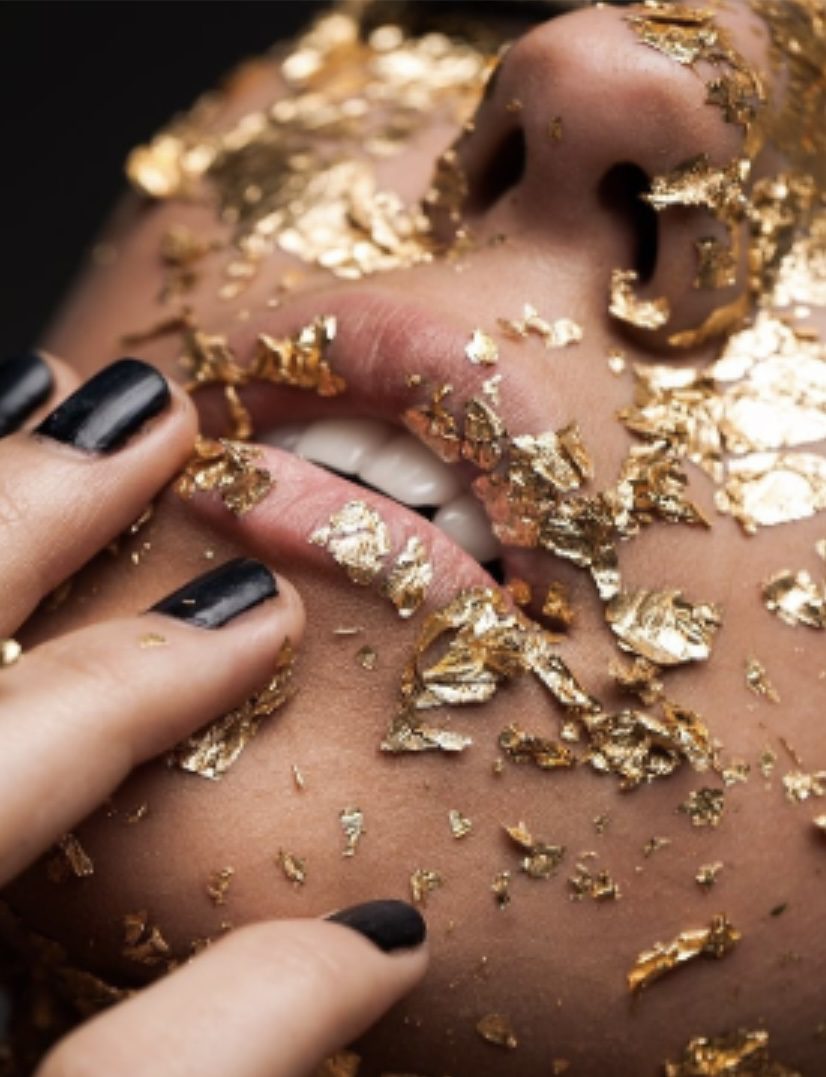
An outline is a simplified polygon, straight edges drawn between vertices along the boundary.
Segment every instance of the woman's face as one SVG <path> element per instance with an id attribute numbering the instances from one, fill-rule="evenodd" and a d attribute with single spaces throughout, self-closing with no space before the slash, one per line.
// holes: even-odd
<path id="1" fill-rule="evenodd" d="M 130 160 L 132 178 L 159 201 L 124 206 L 45 342 L 86 374 L 128 350 L 191 379 L 206 434 L 249 436 L 275 482 L 247 514 L 233 515 L 216 497 L 185 503 L 169 492 L 138 534 L 80 579 L 65 602 L 34 625 L 31 637 L 146 603 L 210 560 L 239 548 L 263 556 L 297 583 L 309 611 L 287 709 L 266 724 L 219 781 L 160 765 L 147 766 L 78 832 L 96 867 L 93 878 L 66 882 L 59 891 L 36 869 L 11 897 L 32 923 L 109 977 L 137 977 L 153 971 L 123 956 L 123 917 L 143 908 L 177 953 L 228 925 L 263 916 L 314 915 L 373 896 L 406 896 L 412 876 L 442 883 L 427 898 L 434 967 L 424 987 L 367 1038 L 360 1050 L 369 1073 L 647 1073 L 695 1036 L 768 1029 L 782 1060 L 813 1073 L 823 1053 L 817 976 L 824 959 L 813 801 L 792 804 L 787 775 L 825 766 L 818 722 L 825 692 L 812 628 L 788 625 L 768 610 L 760 585 L 785 568 L 821 576 L 815 549 L 825 501 L 818 299 L 824 297 L 814 260 L 788 255 L 795 229 L 817 210 L 823 168 L 822 69 L 783 67 L 782 47 L 799 37 L 806 63 L 825 46 L 803 4 L 717 4 L 714 15 L 680 5 L 588 8 L 523 27 L 497 61 L 478 48 L 379 27 L 364 43 L 355 39 L 355 23 L 339 14 L 287 54 L 242 68 L 224 95 Z M 638 954 L 725 913 L 743 940 L 720 960 L 695 960 L 632 1000 L 625 982 Z M 524 823 L 536 843 L 566 847 L 552 875 L 504 828 Z M 499 574 L 548 634 L 534 634 L 488 591 Z M 486 1042 L 476 1024 L 488 1014 L 504 1014 L 519 1046 L 509 1050 Z M 730 337 L 727 366 L 697 374 L 720 355 L 729 334 L 758 318 L 752 334 Z M 363 816 L 364 835 L 348 850 L 341 814 Z M 282 853 L 304 859 L 303 884 L 285 879 Z M 723 819 L 715 811 L 679 811 L 724 791 Z M 597 704 L 572 698 L 561 658 Z M 219 904 L 207 885 L 222 868 L 234 871 Z"/>

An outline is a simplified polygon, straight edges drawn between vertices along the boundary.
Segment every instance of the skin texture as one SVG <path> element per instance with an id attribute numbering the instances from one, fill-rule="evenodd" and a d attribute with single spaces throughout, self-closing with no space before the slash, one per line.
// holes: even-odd
<path id="1" fill-rule="evenodd" d="M 525 680 L 509 687 L 483 708 L 452 712 L 451 725 L 474 736 L 474 747 L 462 757 L 380 757 L 377 752 L 422 615 L 404 623 L 374 591 L 357 588 L 306 537 L 354 492 L 324 493 L 326 478 L 273 449 L 265 459 L 278 484 L 266 501 L 239 522 L 207 498 L 186 506 L 166 494 L 152 524 L 150 554 L 137 569 L 124 558 L 101 560 L 79 581 L 73 601 L 30 626 L 31 641 L 148 604 L 204 567 L 205 550 L 262 556 L 289 575 L 304 600 L 308 623 L 298 668 L 299 693 L 220 784 L 146 765 L 114 797 L 123 811 L 148 802 L 149 818 L 127 830 L 99 814 L 78 831 L 96 864 L 95 879 L 54 890 L 37 869 L 11 890 L 12 904 L 38 929 L 67 943 L 75 958 L 113 976 L 139 978 L 142 971 L 119 958 L 122 913 L 147 907 L 173 946 L 256 918 L 312 915 L 376 896 L 406 896 L 408 875 L 418 867 L 439 869 L 446 883 L 426 904 L 434 958 L 425 983 L 358 1045 L 367 1075 L 397 1071 L 456 1077 L 549 1072 L 553 1058 L 571 1059 L 576 1074 L 653 1073 L 694 1035 L 714 1035 L 740 1027 L 769 1029 L 775 1057 L 807 1074 L 822 1070 L 825 1046 L 813 1034 L 823 1017 L 822 840 L 808 821 L 817 811 L 785 802 L 777 775 L 798 768 L 779 745 L 784 737 L 811 771 L 825 765 L 819 718 L 825 698 L 816 637 L 766 614 L 756 584 L 783 567 L 820 571 L 813 544 L 824 533 L 818 519 L 745 536 L 733 520 L 714 514 L 711 486 L 692 469 L 690 495 L 713 521 L 712 532 L 657 524 L 619 550 L 623 579 L 633 586 L 681 588 L 691 600 L 719 602 L 725 614 L 710 663 L 667 674 L 668 696 L 702 713 L 730 757 L 751 761 L 752 779 L 733 791 L 720 829 L 695 829 L 675 808 L 705 780 L 685 767 L 674 777 L 622 795 L 614 779 L 585 769 L 559 774 L 508 765 L 500 777 L 491 772 L 498 732 L 511 721 L 552 737 L 560 715 L 543 690 Z M 386 298 L 414 303 L 461 338 L 532 301 L 549 317 L 569 316 L 586 328 L 582 345 L 549 354 L 537 340 L 501 344 L 502 413 L 512 432 L 541 432 L 577 419 L 596 464 L 595 490 L 612 482 L 630 440 L 614 416 L 631 398 L 630 377 L 610 374 L 605 357 L 618 344 L 634 362 L 663 359 L 659 337 L 623 334 L 606 312 L 608 270 L 632 264 L 635 235 L 628 213 L 600 197 L 600 183 L 613 165 L 630 162 L 658 174 L 703 151 L 722 165 L 738 150 L 738 131 L 703 103 L 704 86 L 694 73 L 640 44 L 615 10 L 579 12 L 538 26 L 513 46 L 462 150 L 473 190 L 507 125 L 521 123 L 528 146 L 526 171 L 492 206 L 471 200 L 470 223 L 480 238 L 505 233 L 507 243 L 480 247 L 457 268 L 444 261 L 346 286 L 309 271 L 297 296 L 277 312 L 264 307 L 271 282 L 297 263 L 281 255 L 237 302 L 214 298 L 226 254 L 212 258 L 192 299 L 204 329 L 227 333 L 244 359 L 258 331 L 284 335 L 337 302 L 350 304 L 346 334 L 364 318 L 372 337 L 358 359 L 383 385 L 331 401 L 276 388 L 249 394 L 252 409 L 266 424 L 323 415 L 372 414 L 399 419 L 406 373 L 444 369 L 437 339 L 410 314 L 375 326 Z M 129 204 L 110 227 L 117 263 L 88 269 L 45 341 L 85 375 L 120 354 L 119 334 L 160 320 L 158 240 L 173 223 L 221 231 L 202 206 Z M 609 706 L 619 704 L 606 670 L 614 649 L 589 579 L 543 555 L 512 552 L 507 568 L 539 586 L 557 578 L 568 584 L 578 620 L 559 650 L 589 690 Z M 721 963 L 701 959 L 631 1001 L 623 980 L 638 952 L 723 912 L 744 933 L 741 945 Z M 674 327 L 695 325 L 727 295 L 690 290 L 691 240 L 708 232 L 707 218 L 687 210 L 662 230 L 655 274 L 643 294 L 671 299 Z M 401 157 L 379 165 L 379 182 L 411 199 L 424 193 L 434 157 L 457 133 L 436 121 Z M 500 828 L 523 819 L 538 839 L 566 845 L 569 853 L 557 878 L 544 882 L 517 875 L 518 856 Z M 620 902 L 569 902 L 564 880 L 584 850 L 594 850 L 622 888 Z M 262 63 L 232 83 L 223 124 L 278 93 L 278 72 Z M 477 570 L 434 546 L 436 582 L 425 609 L 437 608 Z M 473 1026 L 489 1012 L 507 1013 L 520 1042 L 511 1054 L 482 1042 Z M 355 858 L 344 860 L 337 813 L 353 804 L 364 810 L 367 832 Z M 766 33 L 746 12 L 726 12 L 743 52 L 761 64 Z M 744 661 L 752 653 L 764 661 L 783 704 L 757 699 L 744 686 Z M 208 875 L 226 864 L 237 871 L 226 907 L 215 908 L 204 893 Z M 273 864 L 279 848 L 307 857 L 307 884 L 292 888 Z M 488 889 L 496 871 L 514 870 L 513 903 L 499 911 Z M 140 347 L 140 356 L 174 371 L 177 347 L 163 339 Z M 459 401 L 486 376 L 466 363 L 450 368 Z M 459 843 L 451 837 L 446 813 L 455 807 L 474 820 L 474 834 Z M 198 397 L 205 429 L 220 431 L 221 403 L 207 392 Z M 709 895 L 693 879 L 699 865 L 717 860 L 726 865 Z M 766 745 L 782 755 L 772 782 L 762 780 L 754 765 Z M 366 641 L 380 653 L 374 672 L 358 667 L 353 654 Z M 565 117 L 565 137 L 557 147 L 541 132 L 556 112 Z M 655 834 L 672 842 L 648 859 L 642 847 Z M 333 628 L 365 625 L 362 636 L 336 638 Z M 770 149 L 758 163 L 757 174 L 777 167 Z M 292 784 L 292 763 L 307 777 L 304 792 Z M 410 521 L 393 519 L 394 538 L 410 533 Z M 524 104 L 516 120 L 504 105 L 517 96 Z M 596 835 L 592 819 L 606 813 L 607 832 Z M 180 669 L 181 684 L 198 677 L 198 669 Z M 404 369 L 386 360 L 405 349 Z M 340 364 L 352 363 L 345 335 Z"/>

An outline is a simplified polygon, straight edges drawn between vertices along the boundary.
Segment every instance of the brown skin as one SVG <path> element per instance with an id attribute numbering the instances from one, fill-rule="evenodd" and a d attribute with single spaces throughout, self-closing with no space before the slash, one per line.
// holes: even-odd
<path id="1" fill-rule="evenodd" d="M 375 896 L 404 896 L 415 867 L 437 868 L 446 882 L 427 904 L 434 962 L 425 983 L 359 1045 L 368 1075 L 389 1071 L 463 1075 L 548 1073 L 553 1058 L 571 1058 L 576 1074 L 651 1073 L 690 1038 L 744 1027 L 770 1030 L 775 1057 L 810 1074 L 824 1067 L 824 1046 L 813 1034 L 823 1017 L 821 971 L 826 961 L 822 908 L 823 842 L 809 822 L 816 810 L 784 801 L 778 775 L 798 767 L 779 744 L 783 736 L 811 771 L 825 765 L 819 719 L 826 696 L 813 633 L 785 626 L 762 609 L 756 584 L 783 567 L 822 569 L 812 547 L 823 532 L 818 520 L 744 536 L 737 524 L 714 513 L 710 483 L 693 471 L 692 495 L 713 521 L 712 531 L 656 524 L 620 550 L 622 575 L 629 585 L 680 588 L 693 600 L 718 602 L 725 614 L 710 663 L 667 674 L 667 694 L 702 713 L 729 757 L 749 760 L 753 777 L 731 791 L 720 829 L 695 829 L 675 809 L 691 790 L 715 782 L 685 768 L 674 777 L 623 795 L 614 779 L 585 769 L 555 774 L 507 764 L 501 777 L 492 773 L 497 731 L 511 722 L 553 737 L 559 711 L 540 687 L 526 681 L 510 686 L 482 709 L 453 713 L 452 723 L 476 741 L 463 757 L 382 757 L 376 752 L 423 615 L 406 624 L 373 591 L 357 588 L 320 555 L 279 541 L 278 514 L 297 510 L 286 461 L 285 485 L 242 522 L 212 504 L 185 506 L 166 494 L 150 530 L 151 552 L 138 569 L 124 557 L 99 559 L 63 608 L 31 625 L 30 641 L 147 604 L 204 566 L 204 554 L 262 553 L 288 573 L 307 605 L 307 629 L 297 674 L 299 693 L 220 784 L 146 765 L 114 797 L 122 812 L 147 802 L 151 815 L 135 827 L 100 812 L 79 831 L 96 865 L 95 879 L 54 889 L 36 868 L 11 891 L 13 905 L 37 928 L 68 943 L 76 959 L 117 977 L 141 975 L 119 957 L 122 913 L 146 907 L 174 946 L 261 917 L 314 915 Z M 466 332 L 534 301 L 546 315 L 572 317 L 586 327 L 581 346 L 548 354 L 537 341 L 502 345 L 503 407 L 512 432 L 538 432 L 577 419 L 597 464 L 596 489 L 611 483 L 630 440 L 613 416 L 631 397 L 630 377 L 609 374 L 604 357 L 619 344 L 634 361 L 659 361 L 663 354 L 647 339 L 626 339 L 606 315 L 607 268 L 630 263 L 633 239 L 627 219 L 598 201 L 598 181 L 613 164 L 631 160 L 656 173 L 704 150 L 721 165 L 737 150 L 738 134 L 702 102 L 703 84 L 690 72 L 637 43 L 617 11 L 585 12 L 540 26 L 515 47 L 477 121 L 477 135 L 493 141 L 511 97 L 523 99 L 529 163 L 520 184 L 471 221 L 478 235 L 506 232 L 508 243 L 469 255 L 460 274 L 444 262 L 384 277 L 381 288 L 411 295 Z M 206 210 L 177 204 L 125 209 L 110 235 L 120 254 L 114 266 L 88 270 L 44 343 L 87 375 L 121 353 L 119 334 L 160 321 L 158 240 L 172 223 L 221 233 Z M 615 651 L 588 578 L 539 554 L 517 554 L 510 565 L 540 587 L 554 577 L 568 583 L 579 618 L 560 650 L 591 692 L 616 707 L 606 668 Z M 723 910 L 743 933 L 743 942 L 725 961 L 697 961 L 631 1001 L 623 980 L 639 951 L 707 921 Z M 214 256 L 191 300 L 205 329 L 228 334 L 245 358 L 251 331 L 235 314 L 250 309 L 255 330 L 279 332 L 285 314 L 267 312 L 263 301 L 292 260 L 279 257 L 237 302 L 214 298 L 225 255 Z M 676 326 L 697 324 L 721 296 L 686 289 L 686 249 L 708 220 L 686 214 L 682 226 L 664 229 L 652 295 L 670 295 Z M 518 857 L 500 827 L 522 819 L 540 840 L 564 844 L 569 852 L 557 879 L 536 882 L 518 874 Z M 380 182 L 414 198 L 425 187 L 433 153 L 450 141 L 450 129 L 434 124 L 433 132 L 380 171 Z M 619 903 L 569 902 L 564 880 L 584 850 L 594 850 L 622 888 Z M 268 416 L 365 413 L 365 407 L 282 391 L 269 394 Z M 231 88 L 225 121 L 272 97 L 276 75 L 262 64 Z M 491 1010 L 508 1014 L 520 1041 L 512 1055 L 482 1043 L 473 1026 Z M 368 831 L 355 858 L 344 861 L 337 815 L 350 804 L 363 809 Z M 753 653 L 765 661 L 782 705 L 755 698 L 744 686 L 744 660 Z M 292 889 L 273 863 L 279 848 L 307 857 L 308 884 Z M 226 864 L 237 870 L 226 907 L 214 908 L 204 892 L 209 873 Z M 565 140 L 557 147 L 532 141 L 540 122 L 557 111 L 565 117 Z M 500 912 L 488 888 L 496 871 L 513 870 L 513 904 Z M 177 345 L 167 339 L 140 347 L 140 355 L 174 372 Z M 451 838 L 446 813 L 453 807 L 472 818 L 475 833 L 460 843 Z M 693 881 L 699 865 L 719 860 L 726 866 L 710 895 Z M 766 745 L 780 754 L 774 779 L 765 783 L 755 765 Z M 370 673 L 354 663 L 354 652 L 366 641 L 378 647 L 378 668 Z M 741 12 L 740 47 L 759 56 L 761 36 Z M 456 580 L 439 578 L 427 609 L 446 601 Z M 221 402 L 203 394 L 205 423 L 216 430 Z M 364 636 L 336 639 L 332 630 L 343 623 L 368 626 Z M 646 860 L 642 848 L 654 834 L 672 843 Z M 289 768 L 296 763 L 308 785 L 297 792 Z M 485 152 L 466 147 L 470 175 Z M 308 272 L 302 291 L 331 284 Z M 608 831 L 597 836 L 592 820 L 605 812 Z M 468 386 L 485 376 L 470 370 Z"/>

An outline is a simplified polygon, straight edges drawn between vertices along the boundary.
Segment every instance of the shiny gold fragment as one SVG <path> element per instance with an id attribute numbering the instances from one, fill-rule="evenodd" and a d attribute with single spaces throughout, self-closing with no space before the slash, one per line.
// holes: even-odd
<path id="1" fill-rule="evenodd" d="M 756 1077 L 804 1077 L 801 1073 L 773 1060 L 768 1053 L 769 1033 L 763 1030 L 739 1029 L 735 1032 L 712 1038 L 701 1036 L 692 1038 L 684 1048 L 681 1058 L 677 1061 L 666 1061 L 664 1065 L 664 1077 Z"/>
<path id="2" fill-rule="evenodd" d="M 339 814 L 339 819 L 345 838 L 345 847 L 341 856 L 348 858 L 355 856 L 360 842 L 366 832 L 364 824 L 364 813 L 357 807 L 346 807 Z"/>
<path id="3" fill-rule="evenodd" d="M 150 923 L 149 914 L 145 911 L 125 914 L 123 918 L 123 944 L 121 952 L 123 957 L 134 962 L 151 967 L 168 962 L 171 956 L 170 948 L 158 927 Z"/>
<path id="4" fill-rule="evenodd" d="M 228 893 L 236 870 L 229 865 L 211 872 L 206 885 L 206 893 L 212 903 L 216 906 L 225 906 Z"/>
<path id="5" fill-rule="evenodd" d="M 310 542 L 326 549 L 337 563 L 344 567 L 350 579 L 359 585 L 366 586 L 372 583 L 381 570 L 383 562 L 391 552 L 389 530 L 378 512 L 363 501 L 354 500 L 347 503 L 333 514 L 327 524 L 315 530 L 310 537 Z"/>
<path id="6" fill-rule="evenodd" d="M 418 536 L 411 536 L 391 567 L 383 588 L 384 593 L 388 596 L 402 619 L 410 618 L 417 611 L 424 601 L 433 579 L 434 572 L 432 563 L 428 560 L 428 551 Z"/>
<path id="7" fill-rule="evenodd" d="M 259 381 L 313 392 L 322 397 L 333 397 L 345 393 L 347 386 L 345 380 L 333 372 L 327 357 L 327 352 L 336 335 L 337 325 L 334 317 L 328 315 L 318 317 L 291 337 L 277 340 L 265 334 L 259 335 L 254 355 L 245 377 L 245 381 Z"/>
<path id="8" fill-rule="evenodd" d="M 22 655 L 23 651 L 22 647 L 19 642 L 13 639 L 0 639 L 0 669 L 8 668 L 18 662 Z"/>
<path id="9" fill-rule="evenodd" d="M 261 455 L 259 450 L 244 444 L 223 439 L 216 441 L 199 436 L 196 443 L 194 455 L 175 484 L 175 491 L 185 499 L 189 499 L 197 492 L 217 492 L 226 507 L 236 516 L 244 515 L 262 501 L 274 486 L 274 480 L 268 471 L 255 465 L 254 461 Z"/>
<path id="10" fill-rule="evenodd" d="M 647 859 L 660 849 L 671 844 L 671 839 L 660 836 L 654 836 L 645 843 L 643 850 L 643 854 Z"/>
<path id="11" fill-rule="evenodd" d="M 616 319 L 636 327 L 653 330 L 658 329 L 667 323 L 670 316 L 670 306 L 667 298 L 663 297 L 651 300 L 640 300 L 634 292 L 633 286 L 638 279 L 638 273 L 633 270 L 613 269 L 611 275 L 609 313 Z"/>
<path id="12" fill-rule="evenodd" d="M 491 891 L 500 910 L 506 908 L 511 902 L 512 898 L 510 892 L 510 888 L 512 880 L 512 873 L 506 869 L 496 874 L 491 885 Z"/>
<path id="13" fill-rule="evenodd" d="M 787 799 L 793 803 L 802 802 L 810 798 L 818 798 L 826 796 L 826 771 L 810 773 L 796 771 L 785 774 L 782 778 L 782 782 Z"/>
<path id="14" fill-rule="evenodd" d="M 659 519 L 670 523 L 709 527 L 709 523 L 697 507 L 686 495 L 688 478 L 672 445 L 666 440 L 659 439 L 644 445 L 633 445 L 623 462 L 617 482 L 605 495 L 613 511 L 615 529 L 624 540 L 633 537 L 641 527 Z"/>
<path id="15" fill-rule="evenodd" d="M 518 1046 L 518 1040 L 509 1020 L 505 1015 L 497 1013 L 489 1013 L 481 1018 L 477 1023 L 476 1028 L 480 1036 L 487 1042 L 511 1051 Z"/>
<path id="16" fill-rule="evenodd" d="M 652 949 L 640 953 L 627 976 L 628 989 L 633 993 L 637 993 L 665 974 L 701 956 L 706 956 L 720 959 L 728 954 L 742 937 L 740 932 L 729 922 L 725 914 L 721 913 L 714 916 L 707 927 L 683 932 L 667 943 L 656 943 Z"/>
<path id="17" fill-rule="evenodd" d="M 419 868 L 412 873 L 409 881 L 412 898 L 415 903 L 425 906 L 429 894 L 444 885 L 444 879 L 440 872 L 432 869 Z"/>
<path id="18" fill-rule="evenodd" d="M 619 376 L 625 372 L 627 364 L 627 360 L 623 351 L 617 348 L 613 348 L 609 353 L 607 361 L 609 369 L 614 376 Z"/>
<path id="19" fill-rule="evenodd" d="M 789 625 L 803 625 L 813 628 L 821 629 L 826 628 L 826 586 L 815 583 L 807 571 L 801 570 L 795 573 L 785 569 L 775 575 L 762 585 L 762 596 L 767 609 L 778 616 Z"/>
<path id="20" fill-rule="evenodd" d="M 376 669 L 378 662 L 378 653 L 372 646 L 365 644 L 356 652 L 355 659 L 356 663 L 362 668 L 368 671 L 372 671 Z"/>
<path id="21" fill-rule="evenodd" d="M 152 649 L 168 645 L 168 641 L 166 637 L 158 633 L 151 632 L 141 635 L 138 642 L 141 649 Z"/>
<path id="22" fill-rule="evenodd" d="M 763 697 L 774 703 L 780 703 L 779 694 L 769 679 L 766 669 L 756 657 L 750 656 L 746 661 L 746 683 L 749 689 L 755 694 Z"/>
<path id="23" fill-rule="evenodd" d="M 502 459 L 505 449 L 507 431 L 504 423 L 488 403 L 473 397 L 465 404 L 461 446 L 461 457 L 485 471 L 491 471 Z"/>
<path id="24" fill-rule="evenodd" d="M 516 606 L 521 607 L 528 606 L 532 600 L 532 590 L 530 585 L 524 579 L 517 577 L 512 577 L 505 582 L 505 589 Z"/>
<path id="25" fill-rule="evenodd" d="M 619 900 L 622 892 L 607 870 L 593 871 L 588 864 L 578 863 L 574 874 L 568 878 L 569 896 L 571 900 L 582 900 L 587 897 L 595 901 Z"/>
<path id="26" fill-rule="evenodd" d="M 613 659 L 609 664 L 609 673 L 620 690 L 634 696 L 638 697 L 643 704 L 649 706 L 660 700 L 663 695 L 663 682 L 658 678 L 661 671 L 659 666 L 640 656 L 635 656 L 629 666 Z"/>
<path id="27" fill-rule="evenodd" d="M 354 1052 L 347 1050 L 341 1050 L 325 1059 L 311 1077 L 356 1077 L 361 1067 L 361 1057 Z"/>
<path id="28" fill-rule="evenodd" d="M 297 887 L 303 886 L 306 881 L 307 871 L 305 859 L 285 850 L 279 850 L 276 859 L 276 863 L 282 871 L 286 879 Z"/>
<path id="29" fill-rule="evenodd" d="M 679 810 L 689 816 L 692 826 L 697 827 L 709 827 L 716 828 L 720 823 L 725 807 L 725 795 L 722 789 L 704 787 L 690 793 L 686 801 L 680 804 Z"/>
<path id="30" fill-rule="evenodd" d="M 456 419 L 445 405 L 445 400 L 453 393 L 451 384 L 442 384 L 433 389 L 428 403 L 408 409 L 403 415 L 403 419 L 409 430 L 446 463 L 456 463 L 460 458 L 462 444 Z"/>
<path id="31" fill-rule="evenodd" d="M 728 473 L 725 483 L 716 493 L 715 502 L 719 511 L 735 516 L 746 532 L 755 532 L 758 527 L 771 526 L 807 518 L 826 509 L 826 460 L 813 453 L 791 452 L 782 453 L 758 452 L 731 459 L 728 465 Z"/>
<path id="32" fill-rule="evenodd" d="M 530 335 L 535 335 L 543 341 L 547 349 L 561 348 L 580 342 L 583 337 L 582 327 L 570 318 L 560 318 L 551 323 L 541 317 L 533 305 L 525 302 L 521 319 L 505 319 L 500 317 L 497 321 L 500 329 L 510 340 L 524 340 Z"/>
<path id="33" fill-rule="evenodd" d="M 542 613 L 550 622 L 553 627 L 560 631 L 568 631 L 575 621 L 575 614 L 568 595 L 567 590 L 561 582 L 554 582 L 548 585 L 542 607 Z"/>
<path id="34" fill-rule="evenodd" d="M 703 891 L 708 891 L 714 886 L 717 881 L 718 877 L 724 866 L 722 862 L 718 861 L 701 865 L 695 875 L 695 879 L 697 883 Z"/>
<path id="35" fill-rule="evenodd" d="M 721 623 L 721 610 L 711 603 L 690 604 L 679 591 L 651 591 L 650 590 L 623 591 L 613 598 L 606 608 L 606 618 L 623 649 L 633 652 L 660 666 L 671 666 L 693 661 L 701 661 L 709 658 L 713 639 Z"/>
<path id="36" fill-rule="evenodd" d="M 74 833 L 69 832 L 56 841 L 56 855 L 47 862 L 46 869 L 49 880 L 56 883 L 65 882 L 69 877 L 80 878 L 88 878 L 95 874 L 94 863 Z"/>
<path id="37" fill-rule="evenodd" d="M 570 748 L 560 742 L 527 733 L 512 723 L 499 734 L 498 745 L 510 760 L 518 764 L 530 762 L 542 770 L 550 770 L 573 767 L 577 761 Z"/>
<path id="38" fill-rule="evenodd" d="M 497 346 L 494 340 L 480 329 L 475 329 L 469 342 L 465 347 L 465 354 L 469 361 L 475 365 L 494 365 L 498 360 L 499 355 Z"/>
<path id="39" fill-rule="evenodd" d="M 522 859 L 520 863 L 521 870 L 530 877 L 534 879 L 547 879 L 551 877 L 562 860 L 565 853 L 565 847 L 536 841 L 524 823 L 520 822 L 514 826 L 504 826 L 505 831 L 513 842 L 526 854 Z"/>
<path id="40" fill-rule="evenodd" d="M 455 808 L 448 811 L 448 819 L 451 832 L 453 838 L 458 840 L 466 837 L 472 832 L 473 826 L 472 821 Z"/>
<path id="41" fill-rule="evenodd" d="M 698 263 L 697 273 L 693 282 L 693 288 L 715 290 L 733 286 L 736 282 L 737 264 L 731 247 L 722 243 L 716 236 L 704 236 L 695 241 Z"/>
<path id="42" fill-rule="evenodd" d="M 826 835 L 826 815 L 818 815 L 812 821 L 813 825 L 821 835 Z"/>

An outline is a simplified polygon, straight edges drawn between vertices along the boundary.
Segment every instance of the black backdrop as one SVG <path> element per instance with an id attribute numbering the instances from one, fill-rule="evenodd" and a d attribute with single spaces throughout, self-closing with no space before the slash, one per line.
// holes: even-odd
<path id="1" fill-rule="evenodd" d="M 150 136 L 174 111 L 183 108 L 239 59 L 266 50 L 275 39 L 293 33 L 324 5 L 318 0 L 33 0 L 0 0 L 0 146 L 0 237 L 0 356 L 28 347 L 39 337 L 82 255 L 121 188 L 123 161 L 130 147 Z"/>

